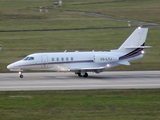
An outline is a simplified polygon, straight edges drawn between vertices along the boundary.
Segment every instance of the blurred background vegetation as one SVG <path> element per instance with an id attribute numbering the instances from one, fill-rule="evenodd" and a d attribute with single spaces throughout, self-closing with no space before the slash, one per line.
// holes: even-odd
<path id="1" fill-rule="evenodd" d="M 131 66 L 120 66 L 109 70 L 159 70 L 160 64 L 159 56 L 160 54 L 160 49 L 159 40 L 160 36 L 159 32 L 160 30 L 159 26 L 160 22 L 160 3 L 156 0 L 90 0 L 63 0 L 62 7 L 54 7 L 55 5 L 56 0 L 13 0 L 0 0 L 0 43 L 3 49 L 0 53 L 0 72 L 10 72 L 6 68 L 7 65 L 20 59 L 24 57 L 29 54 L 39 52 L 56 52 L 58 51 L 63 52 L 64 50 L 73 51 L 77 50 L 82 51 L 89 51 L 93 50 L 100 51 L 108 51 L 111 49 L 117 49 L 124 41 L 134 30 L 138 26 L 142 26 L 155 25 L 158 27 L 150 27 L 146 44 L 154 47 L 146 50 L 145 57 L 139 60 L 133 61 Z M 111 16 L 114 18 L 107 18 L 94 15 L 90 15 L 85 13 L 93 13 Z M 130 22 L 121 20 L 117 20 L 116 18 L 121 18 L 131 20 L 143 21 L 140 23 Z M 132 27 L 127 27 L 129 23 Z"/>

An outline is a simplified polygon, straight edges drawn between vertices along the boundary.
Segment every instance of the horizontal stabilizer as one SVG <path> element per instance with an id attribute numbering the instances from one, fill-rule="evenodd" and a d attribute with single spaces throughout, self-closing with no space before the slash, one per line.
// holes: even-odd
<path id="1" fill-rule="evenodd" d="M 151 48 L 153 46 L 127 46 L 124 48 L 130 49 L 143 48 Z"/>
<path id="2" fill-rule="evenodd" d="M 118 64 L 126 65 L 130 65 L 131 64 L 127 61 L 119 61 Z"/>

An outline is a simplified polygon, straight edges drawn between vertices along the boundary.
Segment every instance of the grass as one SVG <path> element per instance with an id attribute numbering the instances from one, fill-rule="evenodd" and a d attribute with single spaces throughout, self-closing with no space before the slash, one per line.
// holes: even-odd
<path id="1" fill-rule="evenodd" d="M 69 0 L 65 0 L 62 7 L 56 8 L 51 7 L 55 1 L 47 0 L 45 2 L 42 0 L 16 0 L 13 2 L 10 0 L 0 0 L 0 37 L 1 35 L 0 42 L 3 48 L 3 51 L 0 51 L 0 72 L 10 72 L 5 68 L 8 64 L 23 58 L 24 57 L 29 54 L 39 52 L 54 52 L 67 50 L 69 51 L 73 51 L 77 50 L 82 51 L 89 51 L 93 50 L 100 51 L 107 51 L 111 49 L 117 49 L 132 32 L 133 32 L 134 28 L 122 29 L 87 30 L 83 31 L 83 30 L 76 31 L 72 29 L 79 29 L 83 28 L 88 29 L 100 28 L 115 27 L 124 27 L 128 26 L 128 22 L 119 21 L 111 19 L 97 17 L 89 15 L 81 14 L 70 12 L 67 10 L 76 11 L 85 11 L 105 14 L 123 18 L 140 20 L 147 21 L 155 23 L 159 23 L 159 7 L 159 3 L 155 0 L 138 0 L 132 1 L 118 0 L 101 0 L 97 2 L 97 0 L 83 0 L 79 1 Z M 159 39 L 159 32 L 160 28 L 158 27 L 156 28 L 150 28 L 148 36 L 146 45 L 150 45 L 154 47 L 153 48 L 146 50 L 146 54 L 144 58 L 136 61 L 132 62 L 133 66 L 121 66 L 110 70 L 158 70 L 160 62 L 157 56 L 159 56 L 160 52 Z M 47 6 L 50 8 L 48 12 L 39 12 L 39 9 L 35 9 L 41 6 Z M 28 30 L 52 30 L 50 31 L 45 31 L 37 32 Z M 71 30 L 73 31 L 51 31 L 54 30 L 62 30 Z M 131 23 L 132 26 L 137 26 L 140 24 Z M 27 30 L 28 32 L 22 31 Z"/>
<path id="2" fill-rule="evenodd" d="M 90 28 L 95 28 L 114 27 L 121 27 L 126 26 L 129 24 L 127 22 L 123 22 L 109 19 L 104 18 L 100 18 L 92 16 L 87 15 L 83 15 L 75 13 L 65 12 L 50 10 L 49 9 L 49 13 L 40 13 L 38 9 L 36 10 L 28 9 L 30 10 L 12 11 L 6 11 L 2 13 L 0 13 L 1 17 L 0 26 L 0 31 L 15 30 L 42 30 L 47 29 L 45 30 L 54 29 L 71 29 Z M 134 25 L 138 25 L 136 24 L 131 24 Z"/>
<path id="3" fill-rule="evenodd" d="M 52 52 L 68 50 L 69 51 L 73 51 L 77 50 L 84 51 L 89 51 L 93 50 L 100 51 L 104 51 L 118 48 L 123 42 L 131 33 L 134 29 L 124 29 L 120 31 L 118 30 L 106 30 L 78 31 L 68 31 L 46 32 L 21 32 L 21 34 L 17 33 L 0 33 L 2 37 L 1 38 L 1 42 L 3 45 L 4 50 L 0 52 L 2 53 L 0 55 L 1 57 L 0 62 L 2 66 L 1 71 L 7 71 L 6 69 L 6 65 L 14 61 L 16 61 L 23 58 L 27 55 L 32 53 L 41 52 Z M 134 64 L 130 66 L 122 66 L 112 69 L 113 70 L 148 70 L 152 69 L 155 70 L 160 69 L 158 65 L 160 61 L 156 58 L 160 54 L 158 50 L 159 50 L 159 44 L 155 44 L 159 42 L 158 32 L 159 32 L 157 28 L 150 28 L 149 32 L 146 45 L 150 45 L 154 47 L 153 48 L 146 50 L 146 54 L 145 55 L 142 59 L 132 62 Z"/>
<path id="4" fill-rule="evenodd" d="M 9 119 L 15 120 L 19 119 L 24 120 L 58 120 L 91 120 L 89 119 L 96 120 L 102 120 L 106 119 L 119 120 L 117 119 L 126 120 L 136 120 L 134 119 L 148 120 L 152 119 L 155 120 L 160 119 L 160 112 L 159 108 L 160 104 L 160 94 L 159 96 L 160 89 L 153 89 L 147 90 L 100 90 L 78 91 L 33 91 L 27 92 L 23 91 L 17 92 L 0 92 L 0 119 L 3 120 L 11 120 Z"/>
<path id="5" fill-rule="evenodd" d="M 81 11 L 85 11 L 98 13 L 105 14 L 120 18 L 129 18 L 135 20 L 148 21 L 146 22 L 160 23 L 159 20 L 160 18 L 159 13 L 160 15 L 159 5 L 160 7 L 160 2 L 156 0 L 120 0 L 103 0 L 98 3 L 94 1 L 89 0 L 85 2 L 83 1 L 84 4 L 79 3 L 74 6 L 69 2 L 68 3 L 63 9 L 65 10 L 67 9 Z M 95 4 L 96 3 L 98 4 Z"/>

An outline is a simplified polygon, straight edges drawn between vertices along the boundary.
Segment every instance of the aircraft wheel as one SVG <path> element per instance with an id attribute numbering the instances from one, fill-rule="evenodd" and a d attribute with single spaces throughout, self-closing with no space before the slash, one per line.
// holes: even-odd
<path id="1" fill-rule="evenodd" d="M 78 73 L 78 76 L 81 77 L 82 77 L 81 73 Z"/>
<path id="2" fill-rule="evenodd" d="M 84 73 L 86 74 L 82 77 L 88 77 L 88 73 Z"/>
<path id="3" fill-rule="evenodd" d="M 20 78 L 23 78 L 23 75 L 20 75 Z"/>

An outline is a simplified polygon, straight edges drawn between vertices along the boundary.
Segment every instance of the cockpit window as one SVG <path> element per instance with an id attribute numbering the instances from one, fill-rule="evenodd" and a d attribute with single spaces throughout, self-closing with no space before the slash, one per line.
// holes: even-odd
<path id="1" fill-rule="evenodd" d="M 28 61 L 29 60 L 34 60 L 34 57 L 27 57 L 22 60 Z"/>
<path id="2" fill-rule="evenodd" d="M 29 57 L 27 57 L 22 60 L 26 60 L 25 61 L 29 59 Z"/>
<path id="3" fill-rule="evenodd" d="M 34 60 L 34 57 L 30 57 L 29 60 Z"/>

